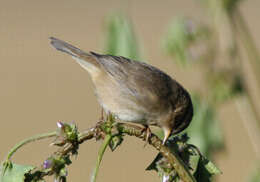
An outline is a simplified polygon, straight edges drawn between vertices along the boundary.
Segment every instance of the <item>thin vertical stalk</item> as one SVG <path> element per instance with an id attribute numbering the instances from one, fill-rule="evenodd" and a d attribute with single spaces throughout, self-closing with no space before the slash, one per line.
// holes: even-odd
<path id="1" fill-rule="evenodd" d="M 252 37 L 251 36 L 245 21 L 244 20 L 241 14 L 238 9 L 236 9 L 231 16 L 232 21 L 233 23 L 233 27 L 235 34 L 236 38 L 239 42 L 240 39 L 242 45 L 245 49 L 248 57 L 250 70 L 253 74 L 254 78 L 253 79 L 255 80 L 248 80 L 248 74 L 243 67 L 242 68 L 243 63 L 241 59 L 241 54 L 239 57 L 241 65 L 241 70 L 244 76 L 243 77 L 245 85 L 245 88 L 247 92 L 249 101 L 251 105 L 256 118 L 259 124 L 260 122 L 260 105 L 257 97 L 259 97 L 260 91 L 260 60 L 260 56 L 257 49 Z"/>
<path id="2" fill-rule="evenodd" d="M 243 17 L 238 9 L 236 9 L 231 16 L 231 17 L 235 24 L 233 24 L 237 27 L 235 27 L 235 31 L 237 31 L 238 35 L 238 36 L 241 40 L 246 51 L 251 65 L 254 71 L 254 73 L 256 76 L 258 87 L 260 83 L 260 56 L 255 43 L 251 35 L 247 25 Z"/>

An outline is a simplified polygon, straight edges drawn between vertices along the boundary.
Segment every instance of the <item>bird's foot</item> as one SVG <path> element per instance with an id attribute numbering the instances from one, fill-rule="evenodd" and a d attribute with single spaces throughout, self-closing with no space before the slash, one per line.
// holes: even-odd
<path id="1" fill-rule="evenodd" d="M 143 132 L 145 132 L 145 138 L 144 136 L 145 143 L 144 148 L 147 144 L 148 142 L 149 144 L 149 138 L 150 138 L 152 133 L 151 130 L 148 125 L 144 125 L 144 127 L 142 131 Z"/>

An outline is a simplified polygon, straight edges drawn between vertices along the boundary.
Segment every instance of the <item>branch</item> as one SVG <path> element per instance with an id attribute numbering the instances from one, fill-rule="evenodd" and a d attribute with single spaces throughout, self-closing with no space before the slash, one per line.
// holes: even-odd
<path id="1" fill-rule="evenodd" d="M 162 144 L 162 142 L 156 135 L 152 134 L 151 135 L 148 140 L 148 143 L 161 153 L 168 161 L 176 171 L 180 178 L 184 182 L 197 182 L 186 166 L 177 154 L 176 152 L 170 151 L 168 147 Z M 106 137 L 106 132 L 102 126 L 99 122 L 95 127 L 91 128 L 88 130 L 78 134 L 78 138 L 76 144 L 75 142 L 71 143 L 65 142 L 67 143 L 62 143 L 62 147 L 57 151 L 53 153 L 52 157 L 56 159 L 61 158 L 67 157 L 73 154 L 75 154 L 79 144 L 81 144 L 86 141 L 94 138 L 98 139 Z M 124 123 L 117 123 L 111 127 L 111 131 L 118 131 L 115 133 L 125 134 L 137 137 L 144 140 L 147 135 L 143 128 L 138 126 Z M 55 171 L 56 167 L 47 169 L 42 166 L 34 170 L 29 173 L 29 177 L 27 181 L 41 179 L 47 175 L 55 175 Z M 66 163 L 68 166 L 71 162 Z M 59 143 L 55 143 L 56 145 L 60 145 Z"/>
<path id="2" fill-rule="evenodd" d="M 148 141 L 150 145 L 151 145 L 157 150 L 166 158 L 176 171 L 183 182 L 196 182 L 196 181 L 192 174 L 190 173 L 188 168 L 187 167 L 180 158 L 177 153 L 169 150 L 169 148 L 164 145 L 162 145 L 162 141 L 156 136 L 157 135 L 151 134 Z M 119 123 L 118 125 L 121 132 L 127 134 L 131 136 L 135 136 L 144 140 L 146 135 L 146 132 L 143 132 L 143 128 L 136 126 L 131 125 L 123 123 Z"/>

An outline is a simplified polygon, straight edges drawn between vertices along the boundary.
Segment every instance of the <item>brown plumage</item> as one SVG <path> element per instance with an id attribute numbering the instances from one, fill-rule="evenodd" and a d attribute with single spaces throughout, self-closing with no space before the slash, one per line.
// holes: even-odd
<path id="1" fill-rule="evenodd" d="M 51 37 L 51 43 L 56 49 L 69 54 L 84 68 L 88 71 L 95 86 L 95 91 L 99 102 L 105 111 L 112 113 L 119 119 L 123 121 L 137 123 L 141 124 L 145 126 L 154 125 L 161 127 L 163 129 L 165 136 L 163 142 L 164 144 L 171 133 L 176 134 L 180 132 L 186 128 L 192 120 L 193 112 L 193 106 L 188 92 L 178 83 L 162 71 L 152 66 L 145 63 L 131 60 L 120 56 L 102 55 L 91 52 L 87 53 L 61 40 Z"/>

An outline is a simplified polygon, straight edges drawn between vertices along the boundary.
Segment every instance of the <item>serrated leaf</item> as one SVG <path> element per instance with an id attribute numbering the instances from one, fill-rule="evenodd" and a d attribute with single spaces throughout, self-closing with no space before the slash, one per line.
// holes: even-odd
<path id="1" fill-rule="evenodd" d="M 209 161 L 205 164 L 205 167 L 211 175 L 221 174 L 222 172 L 220 170 L 213 162 Z"/>
<path id="2" fill-rule="evenodd" d="M 196 172 L 195 171 L 194 175 L 197 181 L 202 182 L 211 182 L 211 179 L 213 175 L 220 174 L 221 172 L 213 163 L 204 157 L 201 157 L 199 161 L 199 162 Z"/>
<path id="3" fill-rule="evenodd" d="M 199 163 L 200 157 L 199 155 L 190 155 L 189 160 L 189 164 L 193 175 L 196 171 Z"/>
<path id="4" fill-rule="evenodd" d="M 25 165 L 21 165 L 12 163 L 12 167 L 8 167 L 5 171 L 4 175 L 3 173 L 4 171 L 4 167 L 5 166 L 1 165 L 0 172 L 0 182 L 24 182 L 25 176 L 23 175 L 36 168 L 33 166 Z"/>
<path id="5" fill-rule="evenodd" d="M 121 144 L 123 140 L 122 136 L 113 136 L 109 144 L 110 149 L 113 151 Z"/>

